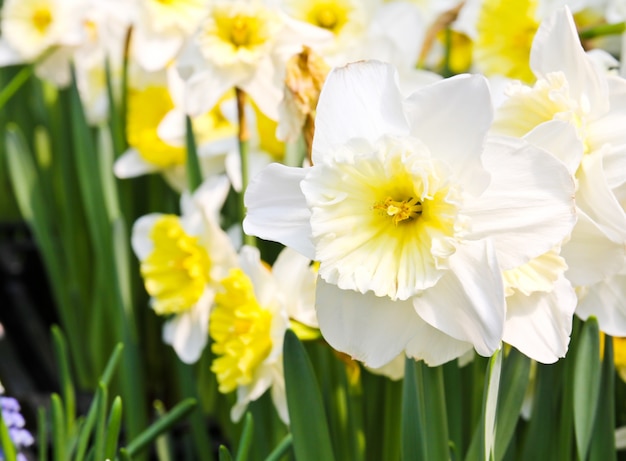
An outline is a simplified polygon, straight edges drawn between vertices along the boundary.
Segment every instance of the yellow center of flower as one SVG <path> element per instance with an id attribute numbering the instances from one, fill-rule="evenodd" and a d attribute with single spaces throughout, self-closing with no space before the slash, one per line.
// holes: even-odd
<path id="1" fill-rule="evenodd" d="M 210 369 L 216 374 L 220 392 L 225 393 L 231 392 L 239 386 L 244 386 L 250 384 L 258 367 L 269 354 L 272 347 L 271 333 L 272 315 L 269 311 L 260 306 L 254 294 L 254 288 L 249 277 L 241 269 L 232 269 L 229 274 L 221 283 L 223 290 L 215 296 L 215 306 L 211 314 L 209 328 L 210 335 L 213 340 L 212 351 L 218 356 L 214 361 Z"/>
<path id="2" fill-rule="evenodd" d="M 47 30 L 52 21 L 52 15 L 50 9 L 45 7 L 34 10 L 32 17 L 32 23 L 37 31 L 43 35 Z"/>
<path id="3" fill-rule="evenodd" d="M 147 9 L 146 13 L 149 18 L 150 25 L 156 33 L 161 33 L 177 28 L 191 34 L 198 24 L 199 20 L 203 17 L 206 12 L 206 4 L 205 0 L 144 0 L 143 5 Z"/>
<path id="4" fill-rule="evenodd" d="M 377 295 L 404 300 L 434 285 L 443 273 L 447 258 L 456 251 L 455 245 L 465 235 L 467 218 L 460 216 L 461 190 L 448 180 L 448 167 L 432 160 L 425 146 L 413 139 L 382 138 L 372 149 L 378 153 L 370 155 L 355 154 L 354 158 L 344 159 L 345 151 L 336 161 L 314 166 L 301 186 L 312 211 L 311 226 L 317 257 L 320 262 L 320 276 L 327 282 L 363 293 L 370 291 Z"/>
<path id="5" fill-rule="evenodd" d="M 140 268 L 147 292 L 153 297 L 153 307 L 157 314 L 162 315 L 179 313 L 189 309 L 200 299 L 210 278 L 210 259 L 204 247 L 200 245 L 198 238 L 187 234 L 183 228 L 178 217 L 174 215 L 164 215 L 153 226 L 150 235 L 154 248 L 151 254 L 141 262 Z"/>
<path id="6" fill-rule="evenodd" d="M 352 10 L 352 6 L 347 1 L 335 1 L 319 0 L 313 2 L 309 10 L 304 17 L 305 21 L 317 26 L 328 30 L 336 34 L 340 32 L 349 19 L 349 16 Z"/>
<path id="7" fill-rule="evenodd" d="M 529 65 L 530 50 L 534 36 L 540 23 L 535 19 L 535 12 L 537 8 L 537 0 L 486 0 L 482 5 L 477 26 L 478 37 L 474 45 L 474 59 L 483 72 L 488 75 L 501 75 L 529 82 L 534 81 L 534 76 Z"/>
<path id="8" fill-rule="evenodd" d="M 538 80 L 532 88 L 522 85 L 513 85 L 506 90 L 508 98 L 497 110 L 493 126 L 493 130 L 501 134 L 518 137 L 522 137 L 539 125 L 550 120 L 561 120 L 571 123 L 576 129 L 587 153 L 591 151 L 587 134 L 587 121 L 591 103 L 583 96 L 578 100 L 573 98 L 570 93 L 569 83 L 562 72 L 554 72 L 546 75 L 546 78 Z"/>
<path id="9" fill-rule="evenodd" d="M 170 145 L 163 141 L 157 134 L 157 128 L 163 118 L 174 106 L 167 88 L 152 86 L 142 90 L 129 90 L 128 101 L 127 130 L 129 145 L 137 150 L 140 155 L 144 160 L 161 168 L 165 168 L 184 164 L 186 160 L 186 152 L 184 148 Z"/>
<path id="10" fill-rule="evenodd" d="M 387 197 L 385 200 L 374 205 L 374 209 L 383 211 L 387 215 L 392 218 L 392 220 L 396 226 L 403 221 L 415 219 L 422 214 L 422 203 L 416 198 L 411 198 L 400 201 L 393 200 L 392 197 Z"/>
<path id="11" fill-rule="evenodd" d="M 235 48 L 253 48 L 266 42 L 268 36 L 261 17 L 243 12 L 232 15 L 225 11 L 217 10 L 215 17 L 219 37 L 225 42 L 230 44 Z"/>

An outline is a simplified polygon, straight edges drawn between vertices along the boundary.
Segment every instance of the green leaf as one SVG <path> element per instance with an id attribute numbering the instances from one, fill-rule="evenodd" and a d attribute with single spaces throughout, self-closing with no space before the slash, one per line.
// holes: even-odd
<path id="1" fill-rule="evenodd" d="M 94 455 L 96 460 L 100 459 L 104 459 L 106 440 L 106 415 L 108 395 L 108 389 L 104 383 L 100 382 L 96 391 L 97 410 L 96 411 L 96 422 L 94 438 Z"/>
<path id="2" fill-rule="evenodd" d="M 279 461 L 292 447 L 293 438 L 291 434 L 287 434 L 281 441 L 267 457 L 264 461 Z"/>
<path id="3" fill-rule="evenodd" d="M 23 85 L 30 77 L 33 72 L 35 65 L 27 65 L 20 70 L 7 85 L 5 85 L 0 92 L 0 109 L 2 109 L 5 105 L 12 97 Z"/>
<path id="4" fill-rule="evenodd" d="M 516 425 L 519 418 L 529 380 L 530 368 L 530 359 L 516 349 L 512 347 L 503 364 L 499 394 L 498 399 L 497 422 L 497 436 L 495 442 L 495 457 L 496 461 L 502 460 L 507 450 L 509 444 L 515 432 Z"/>
<path id="5" fill-rule="evenodd" d="M 113 374 L 119 362 L 124 346 L 122 343 L 118 343 L 115 347 L 108 361 L 104 371 L 101 376 L 100 381 L 104 383 L 105 385 L 109 385 Z"/>
<path id="6" fill-rule="evenodd" d="M 559 406 L 561 402 L 561 395 L 565 367 L 559 362 L 550 365 L 536 364 L 532 412 L 532 416 L 528 422 L 526 434 L 524 441 L 522 459 L 526 460 L 543 459 L 560 459 L 560 453 L 558 449 L 558 433 L 560 422 Z"/>
<path id="7" fill-rule="evenodd" d="M 574 390 L 574 425 L 578 454 L 580 459 L 586 459 L 594 427 L 600 389 L 601 377 L 601 371 L 598 324 L 596 319 L 591 317 L 584 324 L 579 338 L 579 342 L 575 360 L 574 380 L 573 384 Z"/>
<path id="8" fill-rule="evenodd" d="M 219 461 L 233 461 L 233 459 L 229 451 L 226 446 L 222 445 L 220 445 L 219 450 Z"/>
<path id="9" fill-rule="evenodd" d="M 196 406 L 198 402 L 194 399 L 190 398 L 184 400 L 178 404 L 168 413 L 159 419 L 145 430 L 138 435 L 135 439 L 130 442 L 126 448 L 127 452 L 131 457 L 140 452 L 150 444 L 161 434 L 167 431 L 177 422 L 187 416 Z"/>
<path id="10" fill-rule="evenodd" d="M 48 461 L 48 455 L 46 447 L 48 446 L 47 416 L 46 408 L 42 407 L 38 407 L 37 424 L 37 444 L 40 448 L 38 451 L 38 461 Z"/>
<path id="11" fill-rule="evenodd" d="M 113 460 L 117 451 L 118 441 L 122 419 L 122 400 L 120 396 L 116 396 L 111 406 L 109 417 L 106 429 L 105 458 L 108 459 Z"/>
<path id="12" fill-rule="evenodd" d="M 494 458 L 495 443 L 496 437 L 496 419 L 500 381 L 502 366 L 502 355 L 501 351 L 496 351 L 489 361 L 485 391 L 484 399 L 483 426 L 484 446 L 482 452 L 482 459 L 488 461 Z"/>
<path id="13" fill-rule="evenodd" d="M 247 412 L 245 417 L 244 426 L 240 440 L 238 448 L 236 457 L 236 461 L 243 461 L 247 460 L 251 445 L 253 432 L 254 428 L 254 423 L 252 415 L 250 412 Z"/>
<path id="14" fill-rule="evenodd" d="M 52 331 L 55 354 L 60 372 L 62 394 L 65 405 L 65 414 L 67 427 L 66 429 L 69 434 L 72 430 L 76 411 L 76 402 L 75 391 L 70 371 L 69 358 L 67 344 L 65 337 L 59 327 L 54 324 Z"/>
<path id="15" fill-rule="evenodd" d="M 63 412 L 63 404 L 59 395 L 54 392 L 51 396 L 51 404 L 52 426 L 51 428 L 53 445 L 53 459 L 56 461 L 67 461 L 66 446 L 67 441 L 65 420 Z"/>
<path id="16" fill-rule="evenodd" d="M 186 123 L 186 137 L 187 157 L 186 164 L 189 190 L 193 193 L 202 183 L 202 176 L 193 129 L 191 118 L 187 115 L 185 119 Z"/>
<path id="17" fill-rule="evenodd" d="M 594 431 L 591 441 L 589 456 L 589 461 L 614 461 L 617 459 L 615 433 L 615 370 L 614 361 L 613 338 L 605 334 L 605 340 L 604 355 L 602 366 L 601 388 L 599 394 L 599 400 Z"/>
<path id="18" fill-rule="evenodd" d="M 426 459 L 425 450 L 424 432 L 419 415 L 419 400 L 420 396 L 417 372 L 417 362 L 408 357 L 405 360 L 405 372 L 402 390 L 401 433 L 401 459 L 404 461 L 420 461 Z"/>
<path id="19" fill-rule="evenodd" d="M 284 337 L 283 354 L 286 393 L 294 450 L 297 461 L 334 461 L 335 457 L 333 453 L 323 401 L 312 365 L 301 343 L 297 337 L 291 330 L 287 330 Z"/>
<path id="20" fill-rule="evenodd" d="M 424 431 L 425 447 L 426 459 L 447 461 L 450 457 L 450 443 L 448 431 L 447 413 L 445 399 L 445 389 L 443 379 L 443 371 L 442 367 L 430 367 L 422 362 L 417 362 L 417 373 L 418 383 L 421 395 L 419 401 L 419 412 L 421 419 L 420 425 Z"/>

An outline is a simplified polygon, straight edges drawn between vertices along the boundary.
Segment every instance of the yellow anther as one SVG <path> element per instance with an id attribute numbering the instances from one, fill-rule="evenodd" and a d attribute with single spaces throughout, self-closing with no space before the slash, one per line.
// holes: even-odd
<path id="1" fill-rule="evenodd" d="M 398 201 L 393 200 L 391 197 L 387 197 L 383 202 L 374 205 L 374 209 L 383 211 L 387 215 L 391 217 L 395 225 L 403 221 L 414 219 L 421 215 L 422 211 L 422 203 L 416 198 L 410 198 L 406 200 Z"/>

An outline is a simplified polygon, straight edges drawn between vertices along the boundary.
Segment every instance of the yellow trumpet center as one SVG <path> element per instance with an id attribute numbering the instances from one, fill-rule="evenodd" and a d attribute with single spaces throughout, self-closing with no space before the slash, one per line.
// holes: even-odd
<path id="1" fill-rule="evenodd" d="M 36 29 L 42 34 L 46 32 L 48 28 L 52 21 L 52 16 L 51 11 L 47 8 L 40 8 L 35 10 L 32 16 L 32 22 Z"/>
<path id="2" fill-rule="evenodd" d="M 209 328 L 210 335 L 213 340 L 212 350 L 217 356 L 210 369 L 216 374 L 220 392 L 227 393 L 235 390 L 238 386 L 250 384 L 258 367 L 269 354 L 272 347 L 271 332 L 272 314 L 258 303 L 251 280 L 241 269 L 232 269 L 229 274 L 221 283 L 223 290 L 215 296 L 215 306 L 211 314 Z"/>
<path id="3" fill-rule="evenodd" d="M 153 227 L 150 236 L 154 245 L 153 251 L 146 259 L 141 262 L 141 272 L 147 292 L 153 297 L 153 307 L 157 314 L 163 315 L 182 312 L 189 309 L 200 299 L 210 278 L 210 260 L 206 250 L 198 243 L 198 238 L 188 235 L 182 227 L 179 218 L 174 215 L 165 215 L 158 220 Z"/>

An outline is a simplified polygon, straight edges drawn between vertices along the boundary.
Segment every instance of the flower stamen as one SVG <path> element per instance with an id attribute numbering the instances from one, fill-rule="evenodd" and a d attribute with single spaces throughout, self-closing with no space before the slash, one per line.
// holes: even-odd
<path id="1" fill-rule="evenodd" d="M 374 205 L 374 209 L 383 211 L 387 215 L 391 217 L 396 226 L 403 221 L 416 219 L 418 217 L 422 214 L 422 203 L 416 198 L 411 197 L 405 200 L 399 201 L 393 200 L 393 198 L 388 196 L 384 201 Z"/>

